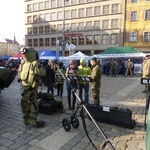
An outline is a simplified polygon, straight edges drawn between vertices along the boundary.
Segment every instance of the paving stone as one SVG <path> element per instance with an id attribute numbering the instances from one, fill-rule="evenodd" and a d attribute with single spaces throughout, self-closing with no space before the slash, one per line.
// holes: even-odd
<path id="1" fill-rule="evenodd" d="M 15 150 L 21 146 L 20 144 L 16 143 L 15 143 L 11 145 L 10 144 L 9 149 Z"/>
<path id="2" fill-rule="evenodd" d="M 132 110 L 132 117 L 136 120 L 137 124 L 134 129 L 128 129 L 104 123 L 98 122 L 97 123 L 104 132 L 108 137 L 116 149 L 117 150 L 125 150 L 120 147 L 125 145 L 122 143 L 126 143 L 127 150 L 145 150 L 145 132 L 143 124 L 144 118 L 145 94 L 140 91 L 144 87 L 140 83 L 140 78 L 125 78 L 119 75 L 117 78 L 113 78 L 102 76 L 101 89 L 101 102 L 105 104 L 105 103 L 111 106 L 115 106 L 121 108 L 128 108 Z M 1 117 L 0 124 L 0 149 L 3 148 L 3 150 L 6 148 L 11 149 L 22 150 L 33 150 L 32 148 L 36 149 L 34 150 L 42 149 L 37 146 L 36 143 L 46 137 L 54 134 L 58 130 L 62 127 L 62 120 L 65 118 L 69 118 L 73 114 L 72 111 L 68 111 L 68 110 L 64 113 L 56 113 L 52 115 L 47 115 L 39 113 L 38 119 L 46 121 L 46 124 L 44 128 L 40 128 L 38 129 L 34 128 L 30 129 L 26 129 L 22 122 L 22 114 L 20 105 L 21 93 L 22 91 L 20 90 L 21 86 L 15 80 L 10 87 L 2 91 L 4 96 L 1 98 L 0 105 L 0 113 Z M 62 146 L 59 150 L 71 150 L 71 149 L 93 150 L 94 149 L 90 143 L 84 131 L 81 123 L 80 128 L 82 128 L 81 132 L 75 136 Z M 91 123 L 87 127 L 88 132 L 92 140 L 95 144 L 97 146 L 101 145 L 104 141 L 103 137 L 93 122 L 87 119 L 85 120 Z M 67 109 L 66 92 L 66 88 L 64 83 L 64 98 L 63 102 L 66 110 Z M 5 141 L 8 145 L 10 140 L 16 142 L 8 146 L 2 145 Z M 70 134 L 77 131 L 72 128 Z M 43 91 L 47 91 L 47 88 L 43 87 Z M 29 142 L 30 142 L 36 145 L 30 145 Z M 79 115 L 80 110 L 76 113 Z M 107 145 L 106 149 L 110 149 Z M 134 141 L 133 146 L 131 141 Z M 141 144 L 136 145 L 136 142 Z M 127 90 L 129 92 L 126 95 Z M 92 100 L 90 97 L 90 103 Z M 111 99 L 115 97 L 115 100 Z M 4 136 L 6 137 L 2 137 L 2 133 Z M 17 147 L 18 144 L 21 147 Z M 134 144 L 137 146 L 135 148 Z M 91 89 L 90 94 L 91 96 Z M 81 143 L 88 143 L 84 144 Z M 12 95 L 12 97 L 9 96 Z"/>

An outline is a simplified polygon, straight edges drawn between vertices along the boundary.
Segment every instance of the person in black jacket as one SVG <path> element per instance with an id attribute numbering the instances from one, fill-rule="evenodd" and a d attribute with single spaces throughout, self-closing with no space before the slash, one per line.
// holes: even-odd
<path id="1" fill-rule="evenodd" d="M 47 93 L 51 92 L 54 96 L 54 91 L 55 77 L 55 68 L 54 64 L 52 60 L 49 60 L 49 62 L 45 69 L 47 74 L 49 77 L 50 81 L 51 79 L 50 83 L 51 81 L 51 85 L 48 87 L 47 92 Z"/>

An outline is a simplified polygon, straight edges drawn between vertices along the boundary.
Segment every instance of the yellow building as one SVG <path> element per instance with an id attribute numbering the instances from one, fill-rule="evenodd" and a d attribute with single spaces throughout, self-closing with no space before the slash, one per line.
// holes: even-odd
<path id="1" fill-rule="evenodd" d="M 125 27 L 124 45 L 125 46 L 132 46 L 136 49 L 143 52 L 150 52 L 150 0 L 126 0 L 126 10 Z"/>
<path id="2" fill-rule="evenodd" d="M 7 52 L 8 47 L 7 42 L 4 40 L 6 39 L 0 38 L 0 57 L 6 54 L 7 56 L 8 54 L 8 50 Z"/>

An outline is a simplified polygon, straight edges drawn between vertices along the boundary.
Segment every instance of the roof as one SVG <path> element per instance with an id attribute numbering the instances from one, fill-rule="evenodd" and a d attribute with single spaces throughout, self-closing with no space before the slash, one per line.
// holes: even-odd
<path id="1" fill-rule="evenodd" d="M 126 46 L 122 46 L 124 47 L 110 47 L 108 48 L 103 52 L 100 54 L 119 54 L 132 53 L 140 53 L 138 51 L 133 48 L 135 47 Z"/>
<path id="2" fill-rule="evenodd" d="M 6 39 L 5 39 L 8 44 L 15 44 L 19 45 L 19 44 L 16 40 Z"/>

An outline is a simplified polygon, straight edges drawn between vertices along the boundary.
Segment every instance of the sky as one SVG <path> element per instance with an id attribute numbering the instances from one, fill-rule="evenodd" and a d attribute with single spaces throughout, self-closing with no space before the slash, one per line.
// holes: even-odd
<path id="1" fill-rule="evenodd" d="M 14 39 L 14 34 L 15 36 L 17 41 L 21 44 L 23 43 L 23 41 L 25 33 L 25 23 L 24 6 L 24 0 L 11 0 L 5 1 L 7 0 L 1 0 L 0 3 L 0 20 L 1 18 L 0 25 L 0 37 L 3 38 Z"/>

